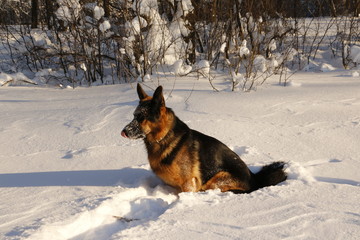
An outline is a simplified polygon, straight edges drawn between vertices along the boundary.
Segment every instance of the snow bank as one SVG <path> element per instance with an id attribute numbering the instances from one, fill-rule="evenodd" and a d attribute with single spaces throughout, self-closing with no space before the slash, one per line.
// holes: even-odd
<path id="1" fill-rule="evenodd" d="M 337 69 L 336 68 L 329 64 L 323 63 L 322 63 L 320 67 L 320 70 L 323 72 L 333 71 Z"/>
<path id="2" fill-rule="evenodd" d="M 197 66 L 197 71 L 203 75 L 203 76 L 208 77 L 210 74 L 210 65 L 209 61 L 206 60 L 202 60 L 198 62 L 196 68 Z"/>
<path id="3" fill-rule="evenodd" d="M 8 74 L 0 72 L 0 86 L 10 86 L 29 85 L 36 85 L 36 83 L 27 77 L 22 73 L 20 72 L 12 74 Z"/>
<path id="4" fill-rule="evenodd" d="M 179 59 L 180 60 L 176 60 L 174 64 L 172 65 L 173 71 L 175 75 L 179 75 L 180 76 L 188 74 L 192 69 L 192 67 L 188 65 L 184 65 L 184 64 L 183 60 Z"/>
<path id="5" fill-rule="evenodd" d="M 353 45 L 350 49 L 350 58 L 353 62 L 358 63 L 360 63 L 360 46 Z"/>

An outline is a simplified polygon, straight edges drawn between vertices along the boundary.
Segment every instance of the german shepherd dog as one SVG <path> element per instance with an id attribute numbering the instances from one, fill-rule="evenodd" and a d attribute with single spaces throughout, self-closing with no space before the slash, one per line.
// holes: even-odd
<path id="1" fill-rule="evenodd" d="M 265 166 L 256 174 L 252 173 L 246 165 L 237 154 L 228 148 L 225 144 L 214 138 L 191 129 L 175 115 L 172 109 L 166 107 L 163 95 L 163 89 L 161 85 L 156 89 L 152 97 L 147 95 L 139 83 L 136 90 L 140 101 L 134 113 L 134 119 L 122 130 L 121 135 L 126 138 L 135 139 L 143 139 L 147 150 L 149 163 L 154 173 L 167 184 L 175 188 L 181 192 L 193 192 L 202 191 L 219 188 L 222 192 L 229 191 L 236 193 L 249 193 L 260 188 L 277 184 L 287 179 L 287 177 L 283 169 L 285 163 L 281 162 L 275 162 Z"/>

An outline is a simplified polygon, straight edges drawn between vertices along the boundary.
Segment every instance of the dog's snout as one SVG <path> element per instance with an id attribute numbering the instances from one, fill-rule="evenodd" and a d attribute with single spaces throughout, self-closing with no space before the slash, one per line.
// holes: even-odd
<path id="1" fill-rule="evenodd" d="M 121 133 L 121 136 L 125 138 L 135 139 L 144 138 L 145 136 L 145 135 L 140 126 L 138 121 L 135 119 L 134 119 L 126 126 L 124 128 Z"/>
<path id="2" fill-rule="evenodd" d="M 124 128 L 121 132 L 121 136 L 125 138 L 128 138 L 128 134 L 127 134 L 125 129 Z"/>

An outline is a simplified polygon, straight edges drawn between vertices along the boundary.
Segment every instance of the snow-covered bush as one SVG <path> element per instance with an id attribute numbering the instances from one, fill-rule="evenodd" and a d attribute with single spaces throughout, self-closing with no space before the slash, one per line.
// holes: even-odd
<path id="1" fill-rule="evenodd" d="M 253 89 L 265 82 L 267 78 L 275 74 L 283 73 L 280 69 L 286 70 L 288 62 L 290 49 L 293 49 L 293 35 L 295 30 L 289 20 L 284 18 L 273 19 L 260 17 L 256 19 L 249 13 L 239 19 L 242 28 L 234 28 L 223 36 L 223 44 L 219 47 L 219 51 L 224 59 L 224 63 L 229 69 L 231 78 L 232 90 L 238 88 L 244 91 L 248 91 Z M 292 56 L 297 53 L 292 52 Z"/>
<path id="2" fill-rule="evenodd" d="M 115 53 L 118 51 L 117 45 L 112 38 L 111 25 L 110 21 L 104 18 L 104 9 L 95 3 L 82 4 L 79 0 L 57 0 L 57 7 L 54 11 L 54 26 L 50 29 L 31 29 L 28 25 L 12 26 L 6 26 L 6 35 L 7 42 L 6 47 L 11 54 L 13 66 L 9 67 L 10 63 L 6 68 L 7 72 L 14 72 L 27 66 L 29 70 L 35 73 L 41 71 L 41 69 L 52 69 L 47 76 L 42 76 L 41 82 L 47 83 L 51 82 L 53 83 L 66 85 L 70 84 L 75 86 L 82 84 L 86 84 L 90 85 L 98 82 L 102 84 L 114 83 L 115 79 L 104 78 L 105 76 L 117 71 L 113 71 L 114 66 L 117 66 Z"/>
<path id="3" fill-rule="evenodd" d="M 315 63 L 319 52 L 331 50 L 335 59 L 341 57 L 343 66 L 349 69 L 358 63 L 349 49 L 356 44 L 359 38 L 359 22 L 357 17 L 309 18 L 298 18 L 297 13 L 267 9 L 269 2 L 263 2 L 255 9 L 243 1 L 174 0 L 170 1 L 146 0 L 108 1 L 57 0 L 42 2 L 42 21 L 41 28 L 31 29 L 29 25 L 2 25 L 3 49 L 9 53 L 10 58 L 1 60 L 0 71 L 11 73 L 26 68 L 33 73 L 31 77 L 38 77 L 36 73 L 42 71 L 41 82 L 47 83 L 57 81 L 63 85 L 70 83 L 74 86 L 82 84 L 106 84 L 138 80 L 142 81 L 157 70 L 159 65 L 167 65 L 174 74 L 181 76 L 195 73 L 212 81 L 214 70 L 223 71 L 229 74 L 231 88 L 246 91 L 254 89 L 275 74 L 279 75 L 280 82 L 285 84 L 292 71 L 304 69 L 311 70 L 315 65 L 318 70 L 325 69 L 323 63 Z M 308 9 L 300 13 L 304 16 L 311 14 Z"/>
<path id="4" fill-rule="evenodd" d="M 154 67 L 159 64 L 166 64 L 170 65 L 174 64 L 180 59 L 184 58 L 184 51 L 186 45 L 182 38 L 187 36 L 188 30 L 185 26 L 184 19 L 188 13 L 193 9 L 190 1 L 174 1 L 173 8 L 177 2 L 177 11 L 173 13 L 173 18 L 171 21 L 161 16 L 157 0 L 134 0 L 131 8 L 132 14 L 126 18 L 125 27 L 126 36 L 123 38 L 124 42 L 123 50 L 127 58 L 135 68 L 136 74 L 142 78 L 147 74 L 152 72 Z"/>
<path id="5" fill-rule="evenodd" d="M 111 38 L 112 32 L 110 31 L 111 25 L 109 21 L 103 18 L 104 14 L 104 9 L 93 3 L 81 5 L 78 0 L 58 0 L 59 7 L 55 13 L 57 18 L 57 30 L 52 32 L 52 38 L 56 45 L 55 51 L 59 57 L 61 64 L 64 69 L 64 74 L 70 79 L 73 84 L 80 84 L 85 82 L 90 85 L 98 81 L 105 84 L 105 71 L 112 65 L 105 56 L 111 57 L 112 53 L 108 51 L 111 44 Z"/>

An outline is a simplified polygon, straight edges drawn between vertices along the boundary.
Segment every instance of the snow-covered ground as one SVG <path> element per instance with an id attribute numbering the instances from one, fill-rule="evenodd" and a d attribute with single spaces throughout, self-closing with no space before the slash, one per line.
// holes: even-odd
<path id="1" fill-rule="evenodd" d="M 142 141 L 131 141 L 120 137 L 120 131 L 132 118 L 132 114 L 138 101 L 135 90 L 128 84 L 87 88 L 63 89 L 40 87 L 1 87 L 0 93 L 0 239 L 34 239 L 39 240 L 74 239 L 208 239 L 360 239 L 360 91 L 360 78 L 349 71 L 332 71 L 324 73 L 299 73 L 293 76 L 289 87 L 281 87 L 269 81 L 257 91 L 248 93 L 228 91 L 230 83 L 219 77 L 214 82 L 215 86 L 224 91 L 214 92 L 206 79 L 197 80 L 191 77 L 183 78 L 161 77 L 145 84 L 155 89 L 158 79 L 164 87 L 167 105 L 175 110 L 176 114 L 191 127 L 221 140 L 241 156 L 254 172 L 262 165 L 278 160 L 288 162 L 287 172 L 290 178 L 280 185 L 261 189 L 250 194 L 238 195 L 216 191 L 176 194 L 173 189 L 165 185 L 150 171 Z M 112 216 L 124 217 L 119 221 Z M 153 93 L 145 85 L 144 90 Z"/>

